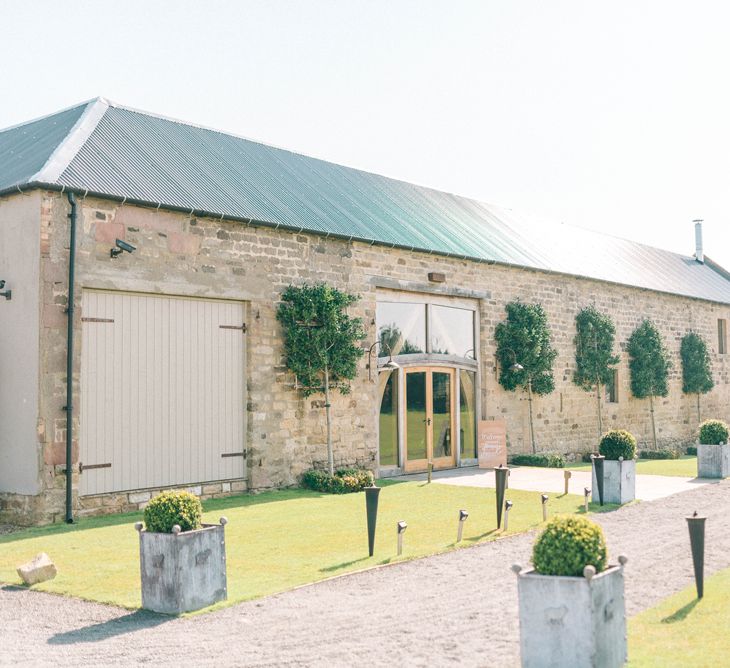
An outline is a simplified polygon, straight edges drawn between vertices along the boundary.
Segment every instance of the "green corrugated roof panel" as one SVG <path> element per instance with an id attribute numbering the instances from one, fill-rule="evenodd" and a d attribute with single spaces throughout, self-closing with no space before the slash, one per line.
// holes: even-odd
<path id="1" fill-rule="evenodd" d="M 82 104 L 50 116 L 0 131 L 0 192 L 13 186 L 30 182 L 48 161 L 52 154 L 69 134 L 88 105 Z"/>
<path id="2" fill-rule="evenodd" d="M 125 108 L 100 98 L 55 115 L 0 132 L 0 194 L 10 186 L 38 183 L 173 208 L 200 212 L 387 245 L 582 276 L 666 292 L 730 303 L 730 282 L 719 273 L 689 257 L 563 225 L 529 224 L 508 211 L 470 199 L 320 160 L 220 132 Z"/>

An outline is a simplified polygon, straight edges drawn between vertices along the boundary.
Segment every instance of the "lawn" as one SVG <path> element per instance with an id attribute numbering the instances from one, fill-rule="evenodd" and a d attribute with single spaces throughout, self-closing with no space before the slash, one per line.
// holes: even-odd
<path id="1" fill-rule="evenodd" d="M 336 575 L 396 561 L 396 522 L 404 519 L 407 523 L 402 560 L 455 549 L 458 511 L 463 508 L 470 512 L 464 528 L 464 538 L 458 547 L 498 538 L 505 533 L 496 531 L 495 490 L 414 482 L 381 482 L 380 504 L 374 557 L 368 558 L 364 494 L 326 495 L 304 490 L 285 490 L 206 501 L 204 520 L 211 522 L 224 515 L 230 520 L 226 528 L 229 604 L 278 592 Z M 77 524 L 34 528 L 0 537 L 0 582 L 20 583 L 14 568 L 44 550 L 56 564 L 59 571 L 56 578 L 33 588 L 133 608 L 140 606 L 138 536 L 132 524 L 142 518 L 140 513 L 79 520 Z M 508 490 L 508 498 L 515 504 L 510 514 L 509 534 L 522 532 L 542 522 L 540 493 Z M 582 496 L 553 496 L 549 503 L 549 513 L 582 512 Z"/>
<path id="2" fill-rule="evenodd" d="M 697 477 L 697 457 L 684 455 L 678 459 L 656 460 L 636 459 L 636 474 L 672 476 L 692 478 Z M 576 471 L 590 471 L 591 467 L 591 463 L 581 463 L 577 462 L 569 464 L 566 468 Z"/>
<path id="3" fill-rule="evenodd" d="M 697 600 L 694 585 L 667 599 L 658 606 L 629 619 L 629 666 L 647 668 L 653 667 L 680 666 L 687 668 L 727 665 L 730 647 L 727 632 L 730 627 L 730 569 L 719 572 L 705 581 L 705 597 L 701 600 Z"/>

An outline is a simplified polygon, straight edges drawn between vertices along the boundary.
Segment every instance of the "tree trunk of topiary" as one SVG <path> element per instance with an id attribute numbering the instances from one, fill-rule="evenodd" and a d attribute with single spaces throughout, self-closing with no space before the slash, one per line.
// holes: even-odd
<path id="1" fill-rule="evenodd" d="M 528 380 L 528 397 L 529 419 L 530 432 L 531 444 L 533 454 L 536 454 L 536 448 L 534 434 L 533 418 L 532 403 L 532 385 L 531 380 Z"/>
<path id="2" fill-rule="evenodd" d="M 650 408 L 652 427 L 653 442 L 654 450 L 657 450 L 657 442 L 655 420 L 655 415 L 653 399 L 653 395 L 649 395 L 650 404 Z"/>
<path id="3" fill-rule="evenodd" d="M 603 435 L 602 421 L 601 406 L 601 387 L 600 383 L 597 383 L 596 386 L 597 410 L 598 419 L 599 437 Z"/>
<path id="4" fill-rule="evenodd" d="M 700 425 L 702 421 L 701 419 L 700 398 L 701 396 L 699 392 L 697 394 L 697 406 L 698 418 L 698 422 Z"/>
<path id="5" fill-rule="evenodd" d="M 331 425 L 330 400 L 329 373 L 328 366 L 329 365 L 325 364 L 324 371 L 324 383 L 325 405 L 326 418 L 327 440 L 328 468 L 330 476 L 334 476 L 334 459 L 332 438 Z"/>

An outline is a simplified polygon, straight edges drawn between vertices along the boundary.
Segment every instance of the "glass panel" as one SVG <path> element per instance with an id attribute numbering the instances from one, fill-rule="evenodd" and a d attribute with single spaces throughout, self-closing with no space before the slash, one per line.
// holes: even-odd
<path id="1" fill-rule="evenodd" d="M 433 391 L 433 458 L 448 457 L 452 456 L 451 433 L 451 374 L 433 371 L 432 375 Z"/>
<path id="2" fill-rule="evenodd" d="M 460 450 L 462 458 L 477 458 L 476 445 L 476 431 L 475 426 L 476 422 L 475 401 L 475 373 L 470 371 L 460 370 L 460 431 L 461 443 Z"/>
<path id="3" fill-rule="evenodd" d="M 397 423 L 398 419 L 397 386 L 397 372 L 385 372 L 380 374 L 381 384 L 384 380 L 384 386 L 380 408 L 379 423 L 379 460 L 381 466 L 398 466 L 398 432 Z"/>
<path id="4" fill-rule="evenodd" d="M 376 309 L 376 321 L 378 333 L 379 348 L 378 357 L 384 357 L 425 352 L 426 333 L 425 304 L 378 302 Z"/>
<path id="5" fill-rule="evenodd" d="M 475 358 L 474 331 L 474 312 L 470 310 L 434 305 L 431 308 L 430 336 L 431 352 L 435 354 L 448 354 L 466 358 Z"/>
<path id="6" fill-rule="evenodd" d="M 611 374 L 609 378 L 609 382 L 605 385 L 605 401 L 608 403 L 618 403 L 618 372 L 615 368 Z"/>
<path id="7" fill-rule="evenodd" d="M 408 460 L 416 460 L 427 459 L 427 436 L 425 392 L 426 388 L 426 372 L 412 372 L 406 374 L 406 392 L 407 456 Z"/>

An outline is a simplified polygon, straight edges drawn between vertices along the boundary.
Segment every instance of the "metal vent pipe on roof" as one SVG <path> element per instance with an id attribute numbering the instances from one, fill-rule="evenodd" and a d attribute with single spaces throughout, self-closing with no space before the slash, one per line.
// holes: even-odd
<path id="1" fill-rule="evenodd" d="M 703 244 L 702 231 L 702 227 L 703 219 L 696 219 L 692 221 L 695 223 L 695 235 L 696 249 L 695 256 L 697 261 L 704 264 Z"/>

